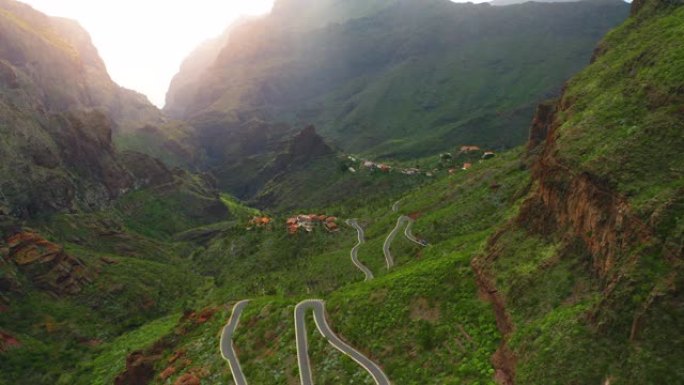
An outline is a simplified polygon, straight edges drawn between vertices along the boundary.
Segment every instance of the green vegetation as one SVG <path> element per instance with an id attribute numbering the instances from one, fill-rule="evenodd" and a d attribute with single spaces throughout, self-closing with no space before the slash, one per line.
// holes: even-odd
<path id="1" fill-rule="evenodd" d="M 358 285 L 335 292 L 329 300 L 329 310 L 336 329 L 355 346 L 371 352 L 371 357 L 383 365 L 389 377 L 396 383 L 415 384 L 421 383 L 440 384 L 474 383 L 490 384 L 493 372 L 489 360 L 497 345 L 498 333 L 490 306 L 478 299 L 474 277 L 469 265 L 470 254 L 478 250 L 478 240 L 484 240 L 482 236 L 459 240 L 464 243 L 457 252 L 449 254 L 439 246 L 432 246 L 418 262 L 409 263 L 405 268 L 364 285 Z"/>
<path id="2" fill-rule="evenodd" d="M 202 162 L 203 156 L 194 141 L 192 128 L 182 122 L 174 121 L 164 124 L 159 127 L 149 125 L 144 127 L 135 127 L 117 131 L 113 138 L 116 148 L 121 151 L 134 151 L 146 154 L 162 161 L 170 167 L 180 167 L 188 169 L 193 169 L 197 163 Z"/>
<path id="3" fill-rule="evenodd" d="M 482 160 L 481 154 L 438 154 L 458 143 L 486 143 L 502 131 L 501 146 L 517 143 L 515 131 L 532 102 L 572 71 L 590 38 L 614 23 L 626 6 L 610 1 L 557 5 L 523 4 L 495 12 L 489 5 L 417 4 L 401 1 L 344 1 L 339 15 L 322 17 L 336 2 L 323 1 L 287 26 L 269 42 L 246 32 L 284 16 L 293 9 L 279 3 L 274 15 L 237 30 L 238 40 L 248 34 L 259 48 L 311 38 L 252 64 L 256 75 L 270 67 L 257 90 L 244 83 L 223 94 L 217 82 L 206 90 L 220 99 L 197 116 L 202 128 L 191 135 L 183 123 L 170 123 L 167 141 L 149 149 L 171 165 L 211 167 L 218 177 L 174 169 L 141 154 L 114 152 L 106 116 L 96 113 L 31 114 L 29 98 L 14 109 L 11 89 L 0 82 L 0 176 L 0 385 L 110 384 L 119 376 L 158 385 L 179 384 L 182 377 L 213 384 L 231 382 L 231 372 L 218 351 L 219 336 L 235 301 L 251 298 L 233 339 L 247 379 L 254 384 L 297 384 L 298 378 L 293 311 L 301 299 L 325 299 L 330 326 L 344 340 L 380 365 L 394 384 L 494 384 L 496 377 L 514 376 L 519 384 L 676 384 L 684 382 L 682 247 L 684 240 L 683 128 L 684 109 L 684 6 L 655 0 L 635 5 L 633 16 L 601 43 L 592 65 L 570 81 L 550 116 L 535 118 L 533 133 L 544 140 Z M 317 383 L 371 384 L 369 374 L 326 342 L 307 315 L 313 376 Z M 368 171 L 331 147 L 310 128 L 296 134 L 287 126 L 268 123 L 270 114 L 294 121 L 313 120 L 341 143 L 393 158 L 395 168 L 419 164 L 434 177 Z M 319 224 L 311 232 L 287 233 L 286 217 L 312 213 L 338 217 L 339 232 L 328 232 Z M 403 226 L 390 246 L 396 265 L 387 270 L 383 253 L 384 242 L 402 215 L 413 217 L 412 231 L 426 246 L 405 239 Z M 357 243 L 356 231 L 342 222 L 355 217 L 366 232 L 358 257 L 376 276 L 368 282 L 350 260 L 350 250 Z M 140 148 L 153 138 L 153 128 L 118 137 L 120 147 Z M 336 51 L 354 40 L 369 45 L 355 53 Z M 23 31 L 2 12 L 0 23 L 16 33 Z M 260 211 L 225 193 L 228 189 L 262 207 Z M 239 121 L 244 108 L 265 120 Z M 14 74 L 17 68 L 0 61 L 0 75 Z M 269 216 L 271 223 L 249 224 L 254 215 Z M 181 143 L 188 144 L 167 153 L 165 147 Z M 320 68 L 340 70 L 338 79 Z M 468 171 L 459 170 L 462 162 L 474 163 Z M 508 34 L 508 28 L 520 29 L 522 36 Z M 242 101 L 229 110 L 222 103 Z M 486 31 L 472 28 L 479 19 Z M 484 80 L 500 80 L 501 89 Z M 178 155 L 188 150 L 191 162 Z"/>
<path id="4" fill-rule="evenodd" d="M 136 349 L 146 347 L 168 333 L 176 324 L 177 314 L 196 303 L 209 279 L 201 277 L 185 257 L 185 253 L 194 246 L 185 242 L 169 242 L 172 235 L 193 225 L 209 222 L 212 217 L 197 210 L 213 200 L 205 185 L 195 177 L 177 177 L 175 184 L 129 193 L 112 208 L 91 213 L 62 214 L 33 220 L 31 225 L 53 241 L 63 245 L 67 254 L 76 258 L 89 273 L 90 281 L 75 294 L 60 296 L 40 285 L 40 280 L 31 281 L 47 267 L 37 266 L 21 267 L 9 277 L 11 290 L 2 294 L 8 305 L 0 314 L 0 328 L 17 336 L 21 345 L 10 352 L 0 365 L 4 378 L 17 384 L 75 384 L 110 383 L 122 369 L 126 355 Z M 178 199 L 183 199 L 185 210 L 178 210 Z M 232 204 L 236 212 L 246 211 L 236 203 Z M 7 266 L 3 250 L 2 272 Z M 67 283 L 71 277 L 67 275 L 64 279 Z M 157 222 L 148 222 L 151 216 Z M 49 274 L 60 274 L 52 270 Z"/>
<path id="5" fill-rule="evenodd" d="M 229 299 L 253 298 L 242 317 L 234 339 L 244 371 L 249 382 L 289 383 L 298 379 L 294 334 L 293 313 L 295 304 L 302 298 L 327 298 L 330 326 L 354 346 L 381 364 L 395 383 L 491 383 L 493 370 L 489 361 L 500 339 L 490 306 L 478 298 L 474 275 L 469 265 L 472 256 L 481 252 L 493 225 L 511 216 L 515 201 L 523 197 L 530 175 L 519 163 L 519 152 L 511 152 L 477 166 L 475 171 L 441 178 L 403 198 L 402 213 L 419 212 L 425 213 L 416 222 L 414 232 L 429 240 L 431 245 L 425 250 L 407 241 L 401 232 L 391 246 L 399 266 L 389 272 L 385 271 L 382 244 L 401 213 L 390 212 L 392 202 L 370 203 L 356 210 L 338 213 L 346 217 L 364 218 L 368 242 L 360 251 L 378 279 L 363 283 L 363 274 L 354 267 L 349 258 L 349 251 L 356 242 L 355 231 L 348 226 L 335 235 L 319 231 L 310 234 L 286 235 L 283 218 L 277 218 L 275 228 L 249 230 L 239 227 L 221 233 L 192 255 L 194 266 L 214 276 L 217 288 L 208 293 L 207 303 L 222 303 Z M 313 321 L 308 321 L 314 377 L 320 381 L 364 382 L 368 375 L 355 364 L 332 348 L 316 333 Z M 204 337 L 216 334 L 218 329 L 203 329 L 203 348 L 197 348 L 197 337 L 183 340 L 172 349 L 205 351 L 216 347 Z M 194 363 L 203 363 L 206 358 L 188 355 Z M 491 189 L 493 179 L 501 185 L 498 189 Z M 208 361 L 208 367 L 214 367 L 214 361 Z"/>
<path id="6" fill-rule="evenodd" d="M 610 379 L 611 383 L 635 383 L 654 384 L 683 382 L 684 376 L 678 364 L 684 354 L 682 337 L 673 321 L 682 316 L 676 286 L 682 280 L 681 265 L 671 257 L 681 252 L 683 206 L 682 197 L 684 157 L 678 149 L 684 145 L 681 109 L 684 98 L 681 93 L 684 51 L 678 36 L 684 32 L 684 8 L 662 3 L 649 2 L 623 26 L 611 32 L 601 44 L 597 60 L 570 82 L 561 100 L 553 123 L 557 128 L 542 161 L 548 164 L 560 163 L 564 171 L 559 175 L 541 175 L 547 194 L 562 194 L 560 199 L 570 201 L 567 211 L 559 209 L 553 214 L 568 221 L 576 233 L 542 223 L 545 213 L 535 208 L 533 198 L 518 226 L 510 226 L 498 235 L 490 268 L 516 329 L 509 340 L 518 360 L 515 377 L 522 383 L 597 383 Z M 590 249 L 599 235 L 576 234 L 582 223 L 572 222 L 580 209 L 589 211 L 591 205 L 599 205 L 605 217 L 624 209 L 625 220 L 636 221 L 626 226 L 616 224 L 609 229 L 608 237 L 641 228 L 650 235 L 645 239 L 625 239 L 618 249 L 605 239 L 599 252 Z M 583 176 L 608 194 L 626 202 L 624 208 L 600 196 L 590 196 L 579 202 L 587 208 L 575 207 L 575 190 L 561 190 Z M 588 219 L 597 234 L 606 226 L 600 219 Z M 639 220 L 649 221 L 648 227 L 640 227 Z"/>
<path id="7" fill-rule="evenodd" d="M 162 185 L 154 188 L 131 192 L 117 202 L 117 207 L 124 215 L 126 227 L 140 234 L 158 238 L 168 237 L 177 233 L 227 218 L 228 209 L 217 196 L 215 191 L 204 182 L 200 176 L 187 174 L 182 178 L 177 178 L 169 185 Z"/>
<path id="8" fill-rule="evenodd" d="M 245 311 L 241 320 L 242 326 L 238 328 L 235 343 L 246 378 L 251 383 L 268 383 L 289 384 L 299 380 L 297 363 L 293 314 L 295 302 L 281 298 L 264 298 L 253 301 Z M 248 324 L 252 327 L 244 327 Z"/>
<path id="9" fill-rule="evenodd" d="M 678 38 L 684 31 L 684 8 L 670 9 L 666 8 L 633 18 L 609 34 L 601 44 L 601 50 L 606 52 L 597 61 L 570 82 L 564 100 L 572 101 L 564 116 L 559 144 L 564 150 L 562 159 L 569 167 L 587 170 L 601 177 L 630 199 L 636 208 L 648 212 L 654 209 L 652 198 L 662 201 L 671 200 L 684 186 L 682 157 L 676 152 L 662 151 L 663 148 L 684 148 L 682 110 L 684 99 L 681 80 L 684 76 L 684 48 Z"/>
<path id="10" fill-rule="evenodd" d="M 269 17 L 237 24 L 213 48 L 214 56 L 201 49 L 175 78 L 166 109 L 176 117 L 188 119 L 195 128 L 191 141 L 205 157 L 201 163 L 215 174 L 220 188 L 255 206 L 279 211 L 300 208 L 311 209 L 354 203 L 348 196 L 400 195 L 424 182 L 416 179 L 388 176 L 351 175 L 342 169 L 334 155 L 340 149 L 372 159 L 411 162 L 462 145 L 478 145 L 499 151 L 523 144 L 536 102 L 557 92 L 563 82 L 585 65 L 598 38 L 626 17 L 629 5 L 617 0 L 562 3 L 553 5 L 533 3 L 512 7 L 497 7 L 432 0 L 425 2 L 385 0 L 355 1 L 281 2 Z M 329 152 L 317 152 L 321 147 L 292 146 L 296 131 L 306 124 L 314 124 L 331 148 Z M 200 66 L 197 61 L 203 58 L 217 61 Z M 262 28 L 273 32 L 263 35 Z"/>
<path id="11" fill-rule="evenodd" d="M 0 9 L 0 16 L 22 30 L 31 34 L 40 39 L 41 39 L 55 48 L 63 52 L 74 61 L 78 60 L 80 57 L 79 52 L 62 37 L 57 34 L 49 25 L 37 25 L 23 18 L 20 14 L 14 13 L 5 9 Z"/>
<path id="12" fill-rule="evenodd" d="M 70 384 L 79 383 L 83 383 L 83 373 L 88 373 L 93 376 L 89 383 L 92 385 L 107 385 L 112 383 L 117 375 L 125 369 L 124 365 L 126 357 L 130 352 L 142 349 L 152 344 L 171 332 L 177 324 L 178 314 L 165 317 L 148 323 L 138 329 L 134 330 L 119 337 L 96 352 L 92 361 L 81 360 L 79 370 L 81 373 L 74 376 L 64 375 L 59 379 L 59 383 Z"/>

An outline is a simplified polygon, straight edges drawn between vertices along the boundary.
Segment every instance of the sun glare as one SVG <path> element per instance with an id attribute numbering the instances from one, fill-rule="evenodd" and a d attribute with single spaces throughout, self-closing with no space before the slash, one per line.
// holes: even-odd
<path id="1" fill-rule="evenodd" d="M 79 0 L 20 0 L 49 15 L 67 17 L 77 20 L 87 29 L 106 64 L 113 79 L 122 86 L 133 89 L 147 95 L 152 102 L 161 107 L 164 103 L 165 95 L 169 82 L 176 73 L 183 59 L 200 43 L 223 32 L 228 25 L 242 15 L 253 15 L 266 13 L 272 8 L 273 0 L 175 0 L 169 1 L 147 0 L 109 0 L 105 1 Z"/>

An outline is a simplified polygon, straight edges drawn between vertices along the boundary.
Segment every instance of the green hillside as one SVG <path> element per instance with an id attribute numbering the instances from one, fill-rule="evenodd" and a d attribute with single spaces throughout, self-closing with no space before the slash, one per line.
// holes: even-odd
<path id="1" fill-rule="evenodd" d="M 296 259 L 275 263 L 261 281 L 267 286 L 241 286 L 238 280 L 225 280 L 219 292 L 234 300 L 252 297 L 234 341 L 250 382 L 298 383 L 291 312 L 300 298 L 327 298 L 330 324 L 350 343 L 380 364 L 395 383 L 518 383 L 533 384 L 602 383 L 621 384 L 682 382 L 684 375 L 677 364 L 684 354 L 676 320 L 680 318 L 682 234 L 681 155 L 675 150 L 681 146 L 679 81 L 681 7 L 647 2 L 644 8 L 602 42 L 594 63 L 571 81 L 560 100 L 540 108 L 532 130 L 532 140 L 527 151 L 512 151 L 453 176 L 443 177 L 402 197 L 397 214 L 391 210 L 392 200 L 337 214 L 360 219 L 368 239 L 359 252 L 360 261 L 372 269 L 376 279 L 362 283 L 363 275 L 354 269 L 345 250 L 331 253 L 301 245 Z M 195 337 L 180 341 L 155 362 L 159 371 L 173 367 L 172 381 L 182 375 L 197 376 L 206 368 L 214 379 L 231 377 L 215 356 L 204 355 L 217 341 Z M 366 374 L 310 332 L 315 381 L 368 382 Z M 431 243 L 424 249 L 398 236 L 391 248 L 399 265 L 387 273 L 381 245 L 401 212 L 417 218 L 413 232 Z M 320 277 L 335 272 L 337 276 L 314 281 L 308 266 L 318 260 L 328 261 Z M 168 365 L 165 357 L 180 352 L 186 354 L 192 365 Z M 352 246 L 311 237 L 307 239 L 334 250 Z M 202 329 L 201 336 L 216 335 L 216 325 Z M 646 178 L 651 188 L 641 188 L 635 174 Z M 227 248 L 210 247 L 209 256 Z M 657 146 L 643 146 L 644 140 L 657 142 Z M 260 239 L 272 245 L 269 233 Z M 280 242 L 273 250 L 285 250 Z M 347 231 L 344 238 L 355 238 Z"/>
<path id="2" fill-rule="evenodd" d="M 512 327 L 508 340 L 514 356 L 518 357 L 514 375 L 519 383 L 547 383 L 551 375 L 556 383 L 679 383 L 684 377 L 678 363 L 684 353 L 684 343 L 676 325 L 682 314 L 681 290 L 682 274 L 681 266 L 684 206 L 682 169 L 684 160 L 679 150 L 684 144 L 681 108 L 684 97 L 681 92 L 684 51 L 679 36 L 684 30 L 684 8 L 670 2 L 646 2 L 634 5 L 634 16 L 625 24 L 609 34 L 599 47 L 596 61 L 568 84 L 566 91 L 556 104 L 554 113 L 537 128 L 549 132 L 543 147 L 533 149 L 538 187 L 523 206 L 516 225 L 507 226 L 476 264 L 498 289 Z"/>
<path id="3" fill-rule="evenodd" d="M 370 159 L 410 162 L 469 144 L 499 150 L 523 145 L 536 102 L 557 94 L 565 80 L 585 66 L 598 39 L 627 16 L 629 6 L 621 1 L 593 1 L 553 4 L 531 3 L 509 7 L 452 3 L 444 0 L 416 1 L 278 1 L 270 15 L 237 23 L 215 41 L 208 43 L 188 58 L 170 86 L 165 112 L 190 122 L 194 129 L 186 142 L 196 145 L 200 165 L 215 174 L 222 189 L 265 208 L 298 207 L 295 185 L 343 186 L 321 194 L 335 199 L 315 199 L 314 207 L 332 203 L 349 185 L 337 171 L 333 161 L 314 162 L 302 175 L 297 167 L 283 177 L 268 177 L 270 165 L 288 149 L 286 144 L 301 128 L 313 124 L 326 143 L 338 152 L 361 154 Z"/>
<path id="4" fill-rule="evenodd" d="M 0 385 L 157 385 L 235 384 L 223 347 L 232 345 L 249 384 L 301 384 L 295 308 L 305 300 L 325 301 L 325 318 L 338 338 L 377 365 L 393 384 L 684 384 L 684 3 L 672 0 L 644 0 L 633 3 L 630 18 L 600 40 L 589 66 L 570 79 L 556 99 L 548 99 L 543 87 L 561 81 L 505 30 L 521 27 L 510 14 L 525 14 L 530 31 L 548 22 L 546 34 L 529 33 L 523 40 L 547 50 L 543 42 L 606 30 L 625 7 L 612 2 L 462 6 L 428 0 L 419 11 L 414 1 L 324 1 L 302 14 L 299 23 L 290 12 L 307 0 L 281 0 L 271 16 L 254 22 L 268 23 L 288 15 L 286 40 L 304 31 L 317 42 L 301 52 L 313 54 L 321 46 L 342 58 L 341 44 L 329 45 L 330 35 L 383 47 L 364 33 L 398 23 L 408 31 L 437 28 L 461 11 L 470 17 L 448 28 L 460 28 L 473 20 L 490 20 L 492 60 L 502 51 L 521 60 L 519 70 L 495 60 L 486 69 L 514 89 L 501 92 L 488 104 L 473 96 L 423 114 L 480 107 L 481 122 L 499 122 L 513 110 L 522 117 L 535 100 L 538 108 L 526 117 L 528 144 L 484 156 L 494 143 L 461 136 L 436 125 L 428 138 L 407 131 L 390 146 L 338 131 L 352 147 L 396 156 L 385 164 L 365 163 L 374 157 L 347 154 L 331 143 L 335 129 L 319 119 L 320 135 L 286 104 L 308 107 L 324 82 L 309 82 L 301 94 L 259 101 L 258 111 L 234 111 L 220 93 L 217 104 L 192 116 L 195 131 L 184 121 L 134 131 L 129 136 L 114 136 L 110 111 L 93 111 L 78 101 L 78 86 L 55 94 L 38 83 L 44 78 L 11 61 L 2 48 L 37 44 L 62 64 L 58 69 L 79 74 L 56 32 L 0 1 L 0 31 L 10 31 L 17 41 L 0 38 Z M 447 89 L 418 81 L 431 62 L 433 75 L 467 88 L 480 81 L 474 73 L 462 79 L 437 68 L 459 54 L 446 49 L 443 57 L 396 30 L 395 35 L 372 34 L 380 39 L 403 41 L 395 54 L 424 52 L 389 72 L 374 73 L 374 82 L 338 81 L 360 92 L 359 104 L 334 121 L 344 122 L 352 116 L 366 122 L 383 119 L 412 125 L 414 117 L 403 103 L 406 90 L 425 87 L 435 99 L 455 97 Z M 312 310 L 303 315 L 314 384 L 374 384 L 374 379 L 342 348 L 320 334 Z M 146 147 L 165 126 L 164 136 L 188 144 L 187 164 L 162 145 L 146 151 L 163 159 L 121 148 Z M 249 299 L 231 340 L 220 343 L 236 302 Z M 45 109 L 51 99 L 74 105 L 77 110 Z M 336 113 L 333 99 L 311 121 Z M 222 54 L 218 60 L 237 60 L 260 52 Z M 249 22 L 230 32 L 240 34 L 259 29 Z M 461 143 L 483 144 L 483 149 L 459 151 Z M 309 62 L 312 75 L 331 62 Z M 583 32 L 568 31 L 569 25 L 594 25 Z M 568 58 L 546 51 L 549 63 Z M 181 168 L 170 169 L 168 163 L 205 171 L 194 173 Z M 361 62 L 349 62 L 349 68 L 371 70 Z M 236 192 L 251 200 L 246 204 L 226 192 Z M 363 234 L 344 222 L 356 218 Z M 473 89 L 497 94 L 482 83 Z M 459 40 L 457 35 L 444 33 L 444 40 Z M 515 83 L 522 72 L 529 82 Z"/>

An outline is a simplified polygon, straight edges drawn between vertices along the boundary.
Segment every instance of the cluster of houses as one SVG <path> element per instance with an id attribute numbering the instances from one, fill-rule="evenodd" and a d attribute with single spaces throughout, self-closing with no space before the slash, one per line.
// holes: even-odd
<path id="1" fill-rule="evenodd" d="M 424 175 L 428 177 L 433 177 L 438 170 L 422 170 L 418 168 L 394 168 L 388 164 L 375 162 L 367 160 L 358 159 L 353 156 L 348 156 L 348 160 L 354 163 L 359 163 L 361 168 L 373 171 L 377 171 L 387 173 L 391 172 L 395 170 L 405 175 Z M 483 151 L 480 147 L 476 146 L 467 145 L 460 148 L 459 155 L 482 152 L 483 154 L 480 161 L 490 159 L 495 157 L 496 153 L 492 151 Z M 470 170 L 473 166 L 472 160 L 471 162 L 465 162 L 460 169 L 465 171 Z M 440 154 L 440 158 L 452 162 L 453 156 L 449 153 Z M 450 168 L 448 170 L 449 174 L 455 174 L 458 170 L 458 168 Z M 353 166 L 348 168 L 348 172 L 355 173 L 359 171 Z"/>
<path id="2" fill-rule="evenodd" d="M 479 152 L 483 150 L 477 146 L 461 146 L 459 154 L 467 154 L 475 152 Z M 492 151 L 484 151 L 480 161 L 485 160 L 491 159 L 496 157 L 496 153 Z M 473 162 L 465 162 L 461 168 L 461 170 L 465 171 L 470 170 L 473 166 Z M 455 174 L 458 168 L 452 168 L 448 170 L 449 174 Z"/>
<path id="3" fill-rule="evenodd" d="M 290 234 L 296 234 L 301 230 L 309 233 L 313 231 L 316 226 L 320 226 L 329 232 L 335 232 L 339 231 L 339 227 L 337 223 L 338 219 L 333 216 L 310 214 L 308 215 L 298 215 L 287 219 L 286 223 L 287 229 Z"/>
<path id="4" fill-rule="evenodd" d="M 272 221 L 273 220 L 269 217 L 265 216 L 255 216 L 249 221 L 247 229 L 258 228 L 263 228 L 268 226 Z"/>
<path id="5" fill-rule="evenodd" d="M 389 173 L 396 170 L 405 175 L 418 175 L 423 173 L 429 176 L 433 176 L 431 172 L 424 173 L 423 171 L 417 168 L 395 168 L 387 164 L 383 163 L 378 163 L 371 161 L 367 160 L 363 160 L 359 161 L 354 157 L 349 155 L 348 159 L 353 162 L 360 162 L 362 167 L 365 169 L 373 171 L 373 170 L 378 171 L 384 173 Z M 349 171 L 356 174 L 357 170 L 353 167 L 349 167 Z"/>
<path id="6" fill-rule="evenodd" d="M 352 156 L 348 156 L 349 160 L 354 163 L 360 163 L 363 168 L 370 170 L 377 170 L 381 172 L 388 173 L 392 171 L 392 167 L 386 164 L 380 163 L 376 163 L 371 161 L 365 160 L 359 160 Z M 358 170 L 352 166 L 348 168 L 351 173 L 356 173 Z"/>
<path id="7" fill-rule="evenodd" d="M 467 154 L 469 153 L 482 151 L 481 147 L 475 146 L 462 146 L 460 150 L 460 154 Z M 490 159 L 496 156 L 495 152 L 491 151 L 483 151 L 482 159 L 485 160 Z"/>

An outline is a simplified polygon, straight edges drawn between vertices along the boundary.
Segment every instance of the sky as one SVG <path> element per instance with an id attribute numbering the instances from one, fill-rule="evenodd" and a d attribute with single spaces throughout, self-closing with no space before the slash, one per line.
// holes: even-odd
<path id="1" fill-rule="evenodd" d="M 66 17 L 77 20 L 90 34 L 94 43 L 107 66 L 109 74 L 119 85 L 143 93 L 157 106 L 163 107 L 166 91 L 173 76 L 177 73 L 184 58 L 205 40 L 220 35 L 231 23 L 242 15 L 255 15 L 267 13 L 271 10 L 274 0 L 19 0 L 48 15 Z"/>

